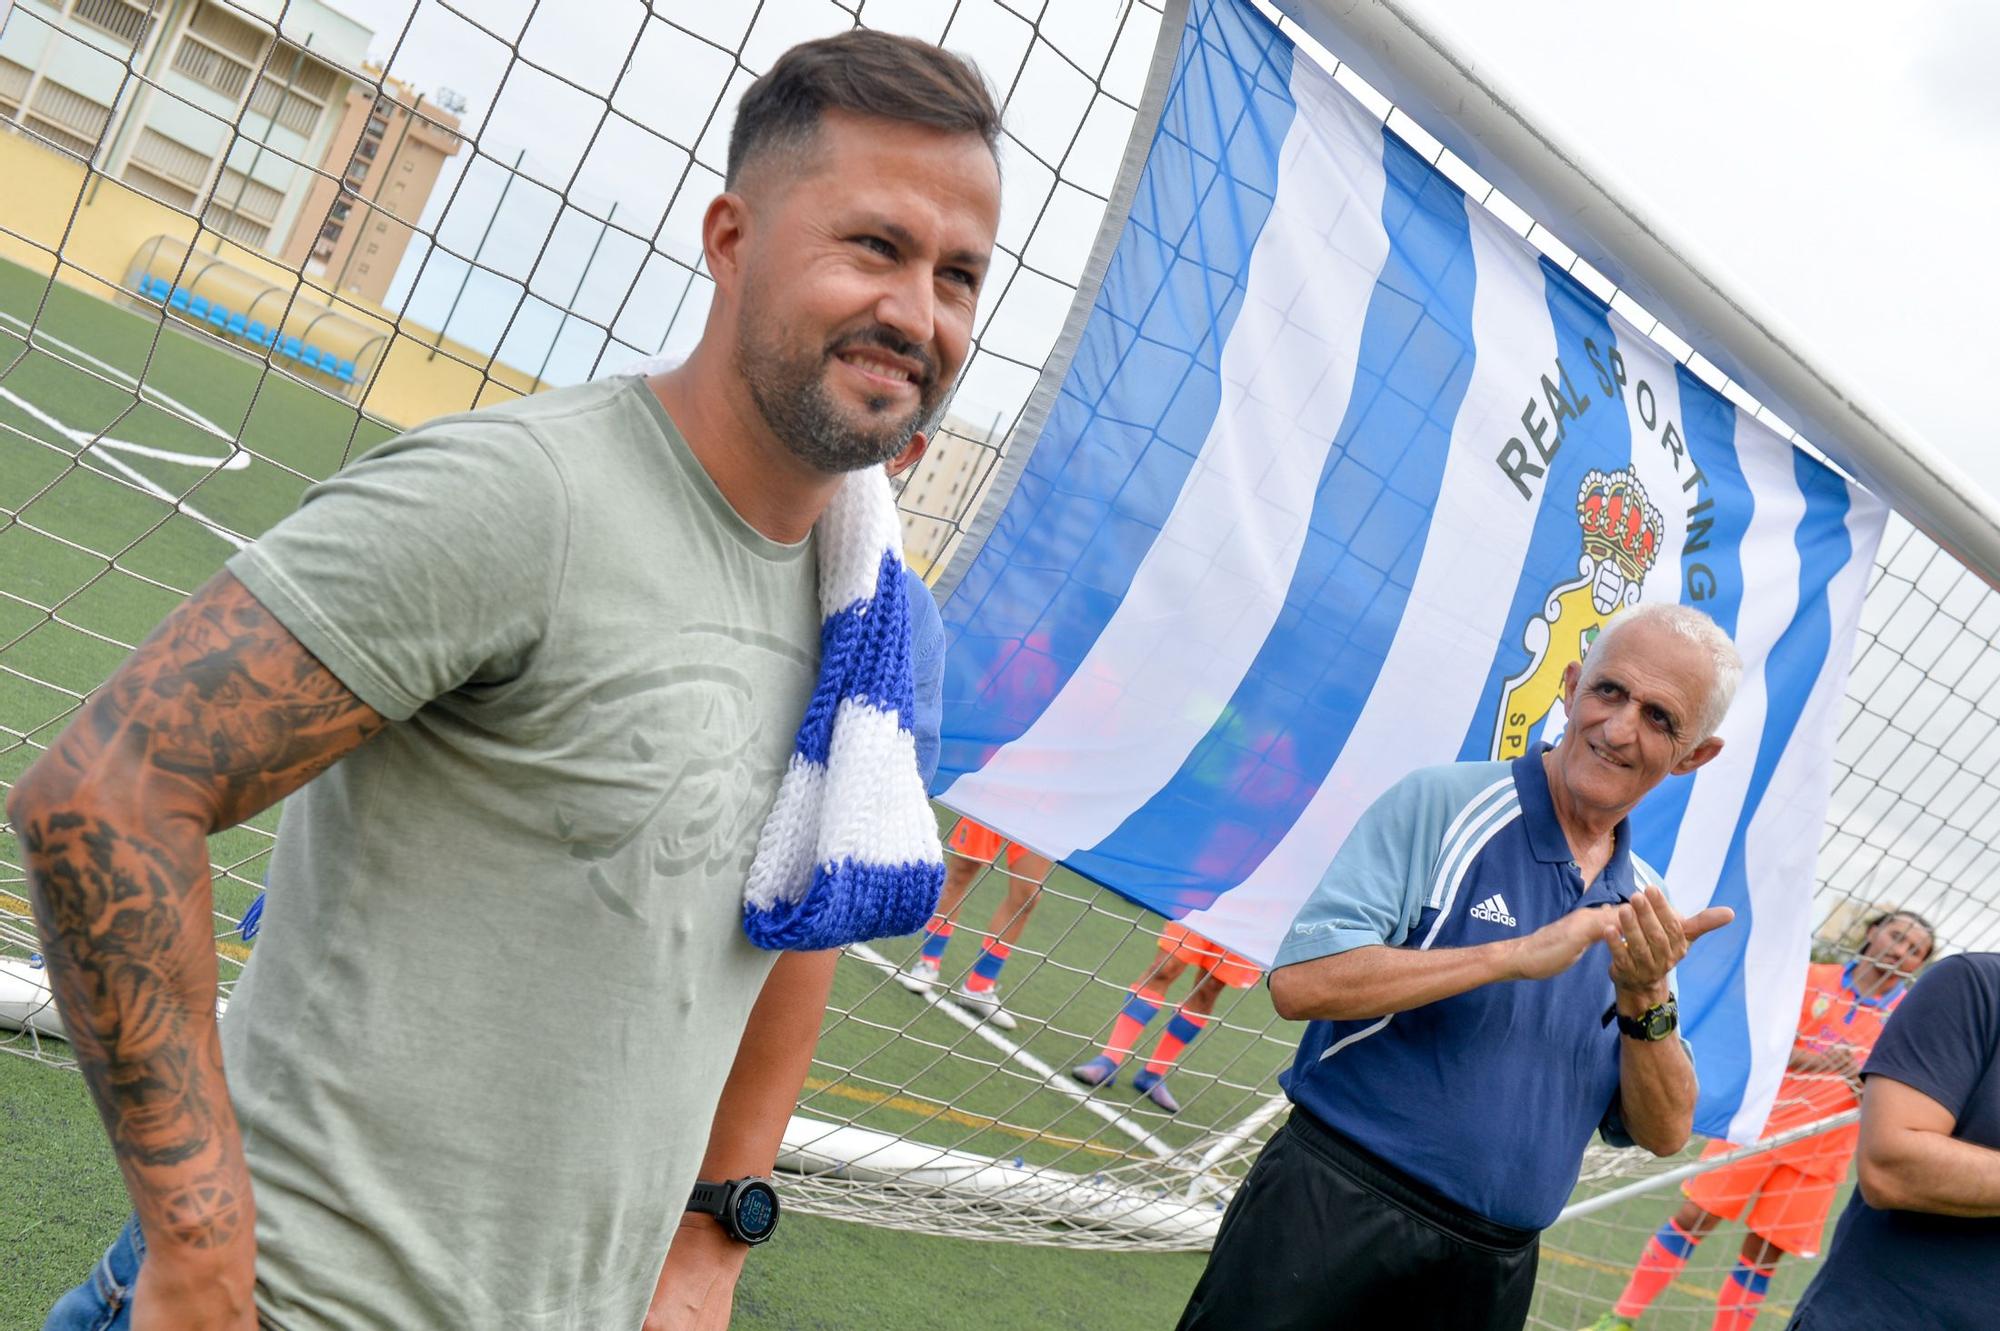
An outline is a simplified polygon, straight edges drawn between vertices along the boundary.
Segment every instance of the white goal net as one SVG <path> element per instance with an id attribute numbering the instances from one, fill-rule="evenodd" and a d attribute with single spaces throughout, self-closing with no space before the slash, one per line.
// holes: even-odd
<path id="1" fill-rule="evenodd" d="M 302 489 L 401 427 L 692 347 L 708 305 L 697 223 L 719 184 L 730 116 L 743 87 L 793 42 L 863 23 L 933 39 L 975 58 L 1006 102 L 1005 211 L 974 350 L 934 446 L 900 491 L 912 564 L 942 573 L 980 511 L 1062 327 L 1157 77 L 1164 14 L 1159 0 L 714 0 L 701 6 L 612 0 L 15 0 L 0 35 L 0 232 L 0 793 L 55 738 L 86 696 L 177 600 L 294 506 Z M 786 1146 L 788 1204 L 857 1221 L 1014 1242 L 1176 1249 L 1206 1248 L 1234 1185 L 1284 1110 L 1275 1079 L 1297 1042 L 1258 986 L 1211 988 L 1174 1022 L 1201 975 L 1159 973 L 1161 920 L 1059 867 L 1036 894 L 1013 880 L 1032 871 L 988 850 L 928 995 L 901 983 L 921 940 L 854 949 L 842 961 L 820 1048 Z M 2000 596 L 1911 527 L 1894 523 L 1874 573 L 1838 745 L 1838 774 L 1819 862 L 1817 947 L 1827 960 L 1852 957 L 1863 921 L 1889 906 L 1923 912 L 1947 949 L 2000 947 Z M 1674 1164 L 1605 1150 L 1589 1159 L 1579 1202 L 1655 1179 L 1561 1223 L 1549 1234 L 1535 1324 L 1580 1326 L 1601 1312 L 1679 1195 L 1659 1181 Z M 55 1065 L 70 1062 L 37 968 L 18 845 L 0 825 L 0 1050 Z M 1457 182 L 1736 400 L 1746 397 L 1353 75 L 1335 76 Z M 275 811 L 212 840 L 224 997 L 250 946 L 239 923 L 262 887 Z M 1013 913 L 1026 916 L 999 992 L 1015 1027 L 981 1020 L 946 993 Z M 1129 1082 L 1092 1089 L 1071 1074 L 1118 1040 L 1135 992 L 1158 1013 L 1131 1045 L 1124 1072 L 1158 1065 L 1173 1111 Z M 1713 1242 L 1654 1306 L 1693 1325 L 1708 1314 L 1740 1235 Z"/>

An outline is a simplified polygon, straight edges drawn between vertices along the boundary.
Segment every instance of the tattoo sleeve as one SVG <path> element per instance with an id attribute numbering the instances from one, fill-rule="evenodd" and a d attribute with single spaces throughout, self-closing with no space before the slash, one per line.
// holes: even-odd
<path id="1" fill-rule="evenodd" d="M 207 835 L 251 816 L 317 775 L 383 727 L 383 717 L 358 700 L 229 574 L 221 573 L 172 614 L 100 690 L 16 786 L 9 802 L 10 820 L 22 844 L 36 920 L 58 1006 L 153 1249 L 247 1263 L 254 1257 L 250 1184 L 224 1081 L 214 1013 L 216 980 Z"/>

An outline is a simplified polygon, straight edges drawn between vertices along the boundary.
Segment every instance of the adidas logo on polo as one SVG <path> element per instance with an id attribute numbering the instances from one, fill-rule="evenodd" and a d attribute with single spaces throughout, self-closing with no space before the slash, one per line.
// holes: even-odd
<path id="1" fill-rule="evenodd" d="M 1472 907 L 1469 913 L 1473 918 L 1511 927 L 1517 926 L 1518 922 L 1515 916 L 1509 911 L 1502 895 L 1497 893 Z"/>

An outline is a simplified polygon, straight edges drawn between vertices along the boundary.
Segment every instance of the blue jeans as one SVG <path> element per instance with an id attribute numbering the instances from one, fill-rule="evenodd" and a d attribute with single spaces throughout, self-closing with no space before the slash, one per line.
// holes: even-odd
<path id="1" fill-rule="evenodd" d="M 84 1282 L 64 1295 L 50 1312 L 43 1331 L 127 1331 L 131 1323 L 130 1298 L 145 1252 L 145 1243 L 136 1215 L 130 1218 Z"/>

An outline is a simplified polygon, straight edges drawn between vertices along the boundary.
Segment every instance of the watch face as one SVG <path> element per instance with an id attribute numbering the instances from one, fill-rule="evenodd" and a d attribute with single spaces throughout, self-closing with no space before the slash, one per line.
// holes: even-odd
<path id="1" fill-rule="evenodd" d="M 1644 1019 L 1648 1039 L 1657 1041 L 1665 1038 L 1677 1028 L 1677 1004 L 1670 1000 L 1649 1010 Z"/>
<path id="2" fill-rule="evenodd" d="M 756 1242 L 769 1235 L 777 1222 L 778 1207 L 775 1192 L 767 1185 L 755 1183 L 743 1188 L 736 1199 L 735 1210 L 736 1223 L 747 1242 Z"/>

